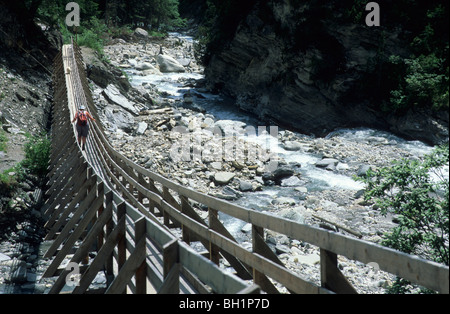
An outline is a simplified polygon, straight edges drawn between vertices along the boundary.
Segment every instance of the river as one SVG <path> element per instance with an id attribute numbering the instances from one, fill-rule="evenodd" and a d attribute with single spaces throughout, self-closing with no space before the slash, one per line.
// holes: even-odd
<path id="1" fill-rule="evenodd" d="M 245 207 L 259 210 L 263 210 L 273 204 L 273 199 L 281 197 L 292 197 L 297 204 L 302 201 L 301 196 L 296 189 L 302 184 L 308 192 L 317 191 L 343 190 L 356 192 L 364 188 L 363 184 L 350 176 L 338 171 L 330 171 L 319 167 L 315 165 L 323 156 L 314 151 L 310 152 L 303 150 L 294 151 L 285 149 L 283 143 L 266 132 L 252 137 L 248 136 L 248 140 L 260 143 L 270 143 L 272 153 L 274 152 L 289 164 L 298 164 L 301 182 L 293 180 L 283 181 L 282 185 L 277 185 L 264 187 L 262 191 L 241 193 L 244 195 L 234 202 Z M 204 88 L 195 88 L 193 82 L 205 79 L 202 72 L 184 73 L 163 73 L 163 75 L 148 75 L 144 76 L 133 68 L 125 70 L 131 78 L 132 85 L 138 86 L 144 83 L 150 84 L 166 97 L 172 99 L 174 104 L 181 104 L 185 94 L 193 95 L 194 103 L 207 113 L 213 115 L 216 120 L 228 120 L 240 125 L 252 126 L 256 129 L 262 124 L 257 118 L 241 111 L 235 106 L 218 95 L 207 92 Z M 406 151 L 418 158 L 432 151 L 434 148 L 419 141 L 408 141 L 387 132 L 365 128 L 343 129 L 332 132 L 324 140 L 331 139 L 344 143 L 364 143 L 368 141 L 375 141 L 375 145 L 381 142 L 389 149 L 398 148 Z M 232 234 L 240 234 L 243 223 L 222 216 L 227 228 L 231 229 Z M 194 41 L 191 37 L 171 32 L 170 36 L 179 40 Z M 294 136 L 305 139 L 305 135 L 293 132 Z M 277 134 L 282 134 L 287 131 L 279 128 Z"/>

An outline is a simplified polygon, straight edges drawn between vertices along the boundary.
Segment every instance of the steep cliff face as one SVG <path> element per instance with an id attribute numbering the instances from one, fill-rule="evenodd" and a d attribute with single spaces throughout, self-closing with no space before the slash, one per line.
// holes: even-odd
<path id="1" fill-rule="evenodd" d="M 378 61 L 383 57 L 393 55 L 408 57 L 408 45 L 401 30 L 371 27 L 356 23 L 344 15 L 344 10 L 337 9 L 336 3 L 315 5 L 296 1 L 260 1 L 240 24 L 232 40 L 217 53 L 213 55 L 206 69 L 206 77 L 211 86 L 234 97 L 238 106 L 244 110 L 257 114 L 262 119 L 279 125 L 296 129 L 304 133 L 321 136 L 339 127 L 366 126 L 390 130 L 406 137 L 418 139 L 431 143 L 437 143 L 448 140 L 448 130 L 445 126 L 448 121 L 448 112 L 437 114 L 438 118 L 422 112 L 409 112 L 401 116 L 387 115 L 380 110 L 381 104 L 377 102 L 389 88 L 391 67 L 387 64 Z"/>

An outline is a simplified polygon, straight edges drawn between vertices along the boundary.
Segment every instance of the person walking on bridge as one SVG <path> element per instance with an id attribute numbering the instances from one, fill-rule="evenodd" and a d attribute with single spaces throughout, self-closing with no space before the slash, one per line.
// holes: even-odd
<path id="1" fill-rule="evenodd" d="M 72 122 L 73 124 L 76 120 L 77 121 L 76 128 L 78 136 L 78 144 L 81 145 L 82 150 L 85 150 L 85 146 L 89 130 L 88 118 L 92 121 L 96 121 L 85 109 L 85 105 L 81 105 Z"/>

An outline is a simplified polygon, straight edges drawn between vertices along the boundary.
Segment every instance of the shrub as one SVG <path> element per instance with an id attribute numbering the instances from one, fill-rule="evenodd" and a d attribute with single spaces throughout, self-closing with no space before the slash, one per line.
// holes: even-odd
<path id="1" fill-rule="evenodd" d="M 29 141 L 25 146 L 25 159 L 21 163 L 22 166 L 30 172 L 30 173 L 39 177 L 45 176 L 47 169 L 49 161 L 51 144 L 49 139 L 44 135 L 38 136 L 31 137 Z"/>
<path id="2" fill-rule="evenodd" d="M 395 162 L 392 166 L 368 172 L 367 177 L 359 179 L 367 184 L 365 195 L 365 200 L 374 200 L 383 214 L 392 213 L 398 216 L 398 224 L 390 233 L 385 234 L 382 244 L 409 254 L 414 254 L 426 259 L 447 265 L 449 265 L 449 183 L 448 174 L 444 174 L 443 167 L 449 165 L 449 146 L 447 144 L 437 148 L 430 154 L 425 156 L 423 160 L 409 160 L 405 159 Z M 404 280 L 398 280 L 394 287 L 396 291 L 407 291 Z"/>
<path id="3" fill-rule="evenodd" d="M 449 102 L 449 95 L 448 86 L 449 82 L 448 73 L 448 68 L 445 67 L 445 60 L 438 58 L 433 54 L 425 56 L 422 55 L 417 58 L 399 60 L 399 58 L 391 57 L 390 59 L 394 64 L 401 62 L 405 69 L 406 75 L 403 82 L 401 82 L 398 89 L 391 91 L 391 101 L 394 111 L 408 108 L 419 107 L 431 108 L 435 110 L 445 109 L 448 110 Z"/>
<path id="4" fill-rule="evenodd" d="M 2 126 L 0 122 L 0 151 L 5 151 L 6 153 L 7 146 L 7 142 L 8 140 L 5 133 L 1 127 Z"/>

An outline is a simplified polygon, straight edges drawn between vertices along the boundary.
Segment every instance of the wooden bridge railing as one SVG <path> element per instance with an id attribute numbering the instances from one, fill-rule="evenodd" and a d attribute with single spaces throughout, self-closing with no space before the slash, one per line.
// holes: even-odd
<path id="1" fill-rule="evenodd" d="M 61 67 L 56 67 L 55 82 L 55 99 L 59 103 L 55 109 L 54 144 L 48 193 L 49 199 L 45 208 L 51 236 L 59 232 L 64 235 L 60 221 L 67 216 L 62 208 L 55 214 L 55 207 L 64 208 L 70 213 L 80 201 L 90 200 L 94 180 L 89 172 L 93 168 L 96 174 L 96 192 L 104 198 L 112 201 L 112 205 L 104 201 L 102 206 L 91 211 L 97 211 L 97 222 L 108 207 L 112 206 L 117 227 L 124 211 L 131 221 L 131 235 L 135 232 L 134 241 L 127 242 L 132 256 L 142 245 L 140 236 L 146 234 L 147 245 L 150 240 L 164 257 L 164 276 L 157 279 L 155 270 L 138 264 L 142 261 L 142 253 L 135 253 L 139 257 L 130 268 L 134 271 L 116 275 L 114 283 L 121 276 L 128 280 L 132 272 L 136 277 L 136 292 L 144 292 L 139 276 L 143 273 L 150 274 L 157 287 L 165 286 L 164 282 L 175 281 L 174 287 L 179 285 L 180 273 L 203 292 L 208 291 L 207 287 L 224 286 L 219 282 L 227 282 L 227 292 L 243 290 L 247 282 L 251 281 L 255 286 L 249 289 L 255 291 L 259 288 L 268 293 L 279 293 L 276 282 L 287 288 L 290 293 L 357 293 L 338 268 L 337 259 L 338 254 L 364 263 L 377 263 L 380 269 L 428 288 L 444 293 L 449 293 L 449 268 L 445 266 L 387 248 L 376 244 L 315 227 L 297 223 L 283 218 L 249 209 L 203 194 L 173 182 L 134 163 L 116 151 L 109 143 L 105 136 L 100 123 L 92 123 L 88 142 L 87 161 L 80 157 L 81 153 L 73 138 L 73 132 L 68 132 L 70 125 L 71 91 L 62 92 L 64 81 Z M 264 241 L 264 230 L 271 230 L 297 240 L 309 243 L 320 248 L 320 264 L 321 286 L 309 282 L 286 267 Z M 252 224 L 252 250 L 242 247 L 218 219 L 219 212 Z M 79 49 L 74 45 L 74 54 L 84 94 L 84 100 L 91 113 L 97 116 L 95 107 L 90 94 Z M 199 241 L 205 248 L 205 255 L 209 260 L 209 275 L 205 277 L 202 269 L 193 267 L 195 258 L 200 258 L 199 254 L 188 248 L 188 244 Z M 226 259 L 233 268 L 236 276 L 226 273 L 218 267 L 220 259 Z M 194 204 L 201 204 L 208 209 L 208 219 L 203 220 L 197 212 Z M 124 283 L 109 286 L 108 292 L 123 291 Z M 181 232 L 182 243 L 172 235 L 172 228 L 178 228 Z M 176 288 L 167 290 L 161 288 L 160 292 L 175 292 Z M 125 209 L 121 207 L 119 199 L 126 201 Z M 108 254 L 100 255 L 102 245 L 97 257 L 105 258 Z M 123 254 L 119 259 L 119 267 L 125 258 Z M 86 252 L 82 251 L 75 261 L 79 260 Z M 56 253 L 56 245 L 48 254 Z M 167 263 L 179 265 L 171 269 Z M 80 223 L 84 232 L 88 226 Z M 78 173 L 78 179 L 74 179 L 73 173 Z M 91 204 L 82 210 L 92 209 Z M 158 236 L 166 240 L 156 241 Z M 47 275 L 56 270 L 56 265 Z M 106 270 L 112 277 L 114 272 Z M 84 190 L 81 194 L 72 194 Z M 89 214 L 83 212 L 83 217 Z"/>
<path id="2" fill-rule="evenodd" d="M 77 143 L 71 123 L 77 100 L 75 80 L 78 75 L 70 62 L 71 47 L 65 46 L 64 51 L 58 55 L 55 61 L 54 88 L 55 96 L 52 132 L 53 140 L 46 195 L 47 199 L 42 210 L 47 221 L 45 226 L 48 230 L 46 240 L 53 240 L 44 257 L 51 258 L 51 262 L 42 277 L 57 277 L 49 293 L 71 292 L 76 293 L 121 293 L 127 291 L 133 293 L 221 293 L 258 292 L 259 288 L 221 269 L 174 236 L 161 225 L 143 215 L 127 202 L 99 176 L 98 164 L 83 155 Z M 95 288 L 91 285 L 99 272 L 104 272 L 107 282 L 106 287 Z M 89 255 L 94 247 L 96 255 L 89 262 Z M 74 274 L 79 274 L 78 278 L 70 278 Z M 89 154 L 94 153 L 90 147 Z"/>

